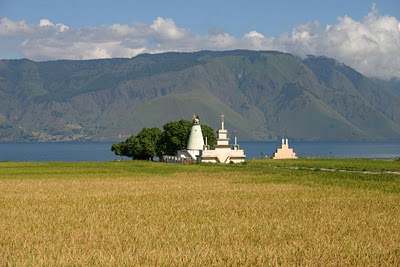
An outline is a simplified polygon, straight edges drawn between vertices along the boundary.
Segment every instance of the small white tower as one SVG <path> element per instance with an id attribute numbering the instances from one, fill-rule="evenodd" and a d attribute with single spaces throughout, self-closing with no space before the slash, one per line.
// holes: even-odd
<path id="1" fill-rule="evenodd" d="M 282 139 L 282 143 L 281 148 L 278 148 L 274 154 L 273 157 L 273 159 L 297 159 L 296 153 L 294 152 L 292 148 L 289 148 L 288 139 Z"/>
<path id="2" fill-rule="evenodd" d="M 187 150 L 202 150 L 204 146 L 204 142 L 202 132 L 198 115 L 193 115 L 193 126 L 192 126 L 187 145 Z"/>
<path id="3" fill-rule="evenodd" d="M 195 161 L 200 154 L 200 151 L 202 151 L 204 147 L 204 142 L 200 122 L 198 115 L 193 115 L 192 120 L 193 118 L 193 124 L 190 132 L 186 150 L 181 150 L 177 151 L 177 155 L 179 160 L 182 161 Z"/>

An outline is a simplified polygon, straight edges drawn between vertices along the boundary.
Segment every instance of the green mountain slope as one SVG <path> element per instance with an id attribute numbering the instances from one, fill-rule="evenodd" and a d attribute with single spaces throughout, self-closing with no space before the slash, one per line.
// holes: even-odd
<path id="1" fill-rule="evenodd" d="M 400 97 L 382 83 L 368 79 L 356 71 L 329 58 L 311 56 L 303 60 L 286 53 L 271 51 L 256 51 L 236 50 L 222 52 L 204 51 L 189 53 L 167 53 L 154 55 L 144 54 L 131 59 L 108 59 L 102 60 L 34 62 L 26 59 L 0 61 L 0 141 L 48 140 L 120 140 L 138 132 L 144 127 L 160 127 L 168 121 L 191 118 L 192 113 L 199 114 L 202 122 L 215 128 L 219 126 L 220 113 L 225 115 L 227 128 L 231 131 L 235 130 L 240 140 L 268 140 L 283 137 L 307 140 L 369 140 L 400 139 Z"/>
<path id="2" fill-rule="evenodd" d="M 400 95 L 400 80 L 398 77 L 397 79 L 395 78 L 388 80 L 383 80 L 375 78 L 374 77 L 373 81 L 378 84 L 381 84 L 381 86 L 385 87 L 392 91 L 393 92 L 398 95 Z"/>

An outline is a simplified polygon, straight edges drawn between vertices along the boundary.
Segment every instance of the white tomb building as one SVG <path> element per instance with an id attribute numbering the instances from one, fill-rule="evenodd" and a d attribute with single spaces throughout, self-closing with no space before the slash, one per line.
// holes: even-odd
<path id="1" fill-rule="evenodd" d="M 278 148 L 274 154 L 273 157 L 273 159 L 297 159 L 297 157 L 292 148 L 289 148 L 288 141 L 288 139 L 282 139 L 282 144 L 281 148 Z"/>
<path id="2" fill-rule="evenodd" d="M 234 138 L 234 144 L 232 147 L 229 143 L 230 139 L 228 137 L 228 133 L 224 126 L 224 115 L 221 115 L 221 129 L 217 130 L 217 135 L 216 144 L 214 145 L 214 149 L 211 150 L 207 144 L 205 145 L 198 158 L 198 162 L 211 163 L 240 163 L 245 161 L 245 157 L 244 150 L 241 150 L 238 145 L 236 135 Z"/>
<path id="3" fill-rule="evenodd" d="M 185 160 L 192 161 L 196 161 L 199 155 L 200 155 L 200 151 L 203 150 L 204 145 L 204 141 L 201 128 L 199 117 L 198 115 L 193 115 L 192 120 L 193 120 L 193 124 L 190 133 L 187 145 L 186 150 L 181 150 L 177 151 L 177 155 L 179 160 L 183 161 Z"/>

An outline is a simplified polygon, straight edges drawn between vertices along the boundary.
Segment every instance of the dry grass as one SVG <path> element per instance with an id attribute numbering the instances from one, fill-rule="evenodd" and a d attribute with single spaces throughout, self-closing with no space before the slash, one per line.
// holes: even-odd
<path id="1" fill-rule="evenodd" d="M 295 266 L 400 266 L 400 194 L 367 187 L 353 187 L 328 184 L 324 185 L 300 184 L 294 180 L 301 176 L 317 179 L 320 172 L 269 169 L 260 171 L 233 166 L 210 166 L 139 163 L 131 163 L 54 164 L 0 163 L 0 265 L 5 266 L 157 266 L 265 266 L 274 265 Z M 334 173 L 339 179 L 349 179 L 348 174 Z M 287 182 L 277 182 L 280 178 Z"/>

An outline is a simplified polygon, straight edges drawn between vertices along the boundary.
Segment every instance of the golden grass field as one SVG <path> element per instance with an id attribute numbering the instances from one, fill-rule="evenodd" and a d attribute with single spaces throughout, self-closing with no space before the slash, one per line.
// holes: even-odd
<path id="1" fill-rule="evenodd" d="M 0 266 L 400 266 L 400 174 L 366 174 L 355 172 L 326 171 L 303 169 L 312 166 L 358 170 L 400 170 L 400 161 L 340 160 L 333 161 L 309 160 L 287 161 L 260 160 L 238 165 L 169 164 L 133 161 L 100 163 L 26 163 L 0 162 Z M 300 169 L 282 168 L 300 165 Z"/>

